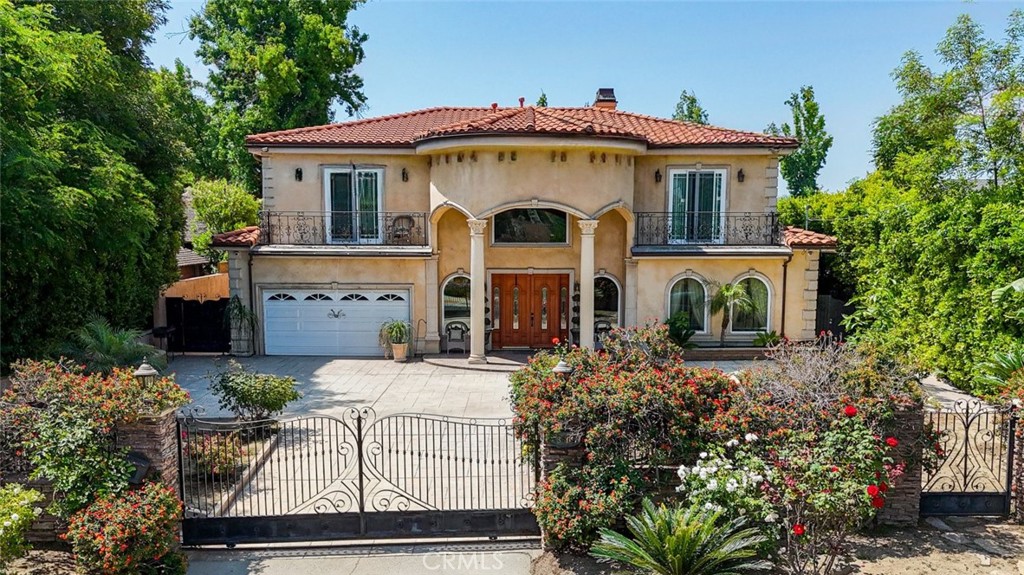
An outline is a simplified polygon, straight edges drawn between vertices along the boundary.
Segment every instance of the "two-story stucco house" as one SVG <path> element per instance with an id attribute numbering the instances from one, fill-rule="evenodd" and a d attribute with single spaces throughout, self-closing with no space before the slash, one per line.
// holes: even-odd
<path id="1" fill-rule="evenodd" d="M 554 338 L 593 346 L 596 335 L 612 327 L 663 320 L 680 311 L 688 316 L 697 342 L 717 342 L 721 322 L 710 317 L 708 305 L 718 285 L 742 281 L 755 304 L 753 310 L 734 310 L 725 341 L 748 345 L 758 332 L 775 331 L 795 339 L 814 336 L 818 253 L 835 245 L 831 237 L 780 226 L 775 212 L 779 158 L 798 147 L 794 139 L 661 119 L 618 110 L 613 91 L 602 88 L 593 107 L 441 107 L 388 116 L 248 136 L 247 147 L 262 163 L 264 208 L 261 225 L 219 235 L 214 243 L 230 252 L 230 289 L 260 317 L 255 353 L 346 356 L 378 355 L 377 330 L 386 318 L 410 320 L 416 353 L 438 352 L 465 330 L 470 337 L 450 345 L 468 350 L 471 362 L 484 362 L 489 349 L 550 347 Z M 248 341 L 238 340 L 234 349 L 247 352 Z"/>

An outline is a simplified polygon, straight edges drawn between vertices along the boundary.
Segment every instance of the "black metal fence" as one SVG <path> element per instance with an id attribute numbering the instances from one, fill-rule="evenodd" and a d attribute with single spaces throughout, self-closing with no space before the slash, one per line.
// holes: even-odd
<path id="1" fill-rule="evenodd" d="M 1010 515 L 1012 466 L 1017 418 L 1015 411 L 994 408 L 979 401 L 959 400 L 952 407 L 925 412 L 925 421 L 940 437 L 938 446 L 925 446 L 925 448 L 938 447 L 944 457 L 938 469 L 924 475 L 921 503 L 921 515 L 981 515 L 1004 516 Z"/>
<path id="2" fill-rule="evenodd" d="M 782 231 L 777 213 L 688 211 L 684 212 L 636 212 L 635 245 L 639 247 L 704 245 L 759 246 L 782 245 Z"/>
<path id="3" fill-rule="evenodd" d="M 296 245 L 366 245 L 389 246 L 426 246 L 428 242 L 426 230 L 426 214 L 421 212 L 345 211 L 323 212 L 281 211 L 261 212 L 261 230 L 260 243 L 265 244 Z"/>
<path id="4" fill-rule="evenodd" d="M 512 426 L 501 420 L 479 420 L 418 414 L 400 414 L 377 418 L 370 409 L 350 409 L 343 420 L 326 416 L 312 416 L 280 421 L 244 422 L 207 421 L 191 417 L 180 418 L 181 489 L 185 510 L 183 530 L 185 544 L 227 543 L 395 537 L 534 535 L 540 533 L 530 509 L 539 470 L 535 460 L 524 456 L 523 446 L 513 433 Z"/>

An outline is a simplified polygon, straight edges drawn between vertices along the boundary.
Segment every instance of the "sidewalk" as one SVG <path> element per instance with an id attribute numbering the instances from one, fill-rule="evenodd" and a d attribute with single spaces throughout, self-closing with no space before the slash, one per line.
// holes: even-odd
<path id="1" fill-rule="evenodd" d="M 187 552 L 190 559 L 188 575 L 376 575 L 389 574 L 412 575 L 430 575 L 440 573 L 456 573 L 460 575 L 529 575 L 532 560 L 542 553 L 537 541 L 518 542 L 466 543 L 443 543 L 404 545 L 363 545 L 347 547 L 323 547 L 313 546 L 269 548 L 265 546 L 227 550 L 222 548 L 193 550 Z"/>

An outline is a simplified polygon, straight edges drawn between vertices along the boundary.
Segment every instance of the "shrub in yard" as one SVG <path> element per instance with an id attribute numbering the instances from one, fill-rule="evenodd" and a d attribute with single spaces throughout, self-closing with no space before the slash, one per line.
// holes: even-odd
<path id="1" fill-rule="evenodd" d="M 183 450 L 182 454 L 194 473 L 215 477 L 231 476 L 238 470 L 245 452 L 240 438 L 236 433 L 226 435 L 216 434 L 202 434 L 196 437 L 189 438 Z"/>
<path id="2" fill-rule="evenodd" d="M 75 332 L 72 340 L 64 346 L 63 353 L 82 365 L 88 373 L 110 374 L 115 368 L 128 368 L 133 369 L 146 360 L 159 370 L 166 367 L 164 356 L 152 345 L 141 343 L 142 332 L 134 329 L 120 329 L 113 327 L 106 319 L 96 318 L 84 325 Z"/>
<path id="3" fill-rule="evenodd" d="M 302 397 L 296 389 L 296 380 L 292 377 L 258 373 L 245 368 L 237 362 L 231 360 L 227 369 L 217 374 L 210 389 L 218 399 L 221 408 L 231 411 L 241 418 L 248 420 L 261 420 L 282 413 L 287 404 Z"/>
<path id="4" fill-rule="evenodd" d="M 632 538 L 606 528 L 601 530 L 601 540 L 593 546 L 591 553 L 603 561 L 614 561 L 629 565 L 644 572 L 662 575 L 702 575 L 741 574 L 769 571 L 772 566 L 770 562 L 758 559 L 756 549 L 765 540 L 756 529 L 746 527 L 747 521 L 741 517 L 723 521 L 721 513 L 695 505 L 679 507 L 656 506 L 646 498 L 639 514 L 627 518 L 627 525 Z"/>
<path id="5" fill-rule="evenodd" d="M 756 435 L 748 435 L 743 442 L 734 439 L 703 457 L 692 467 L 682 467 L 679 471 L 682 482 L 679 491 L 690 501 L 721 511 L 728 518 L 748 517 L 771 545 L 767 547 L 780 566 L 786 573 L 824 575 L 835 572 L 837 558 L 843 554 L 850 535 L 882 508 L 890 485 L 902 474 L 904 466 L 891 457 L 899 443 L 893 438 L 876 436 L 860 413 L 852 405 L 833 414 L 832 426 L 825 432 L 792 432 L 763 443 Z"/>
<path id="6" fill-rule="evenodd" d="M 632 509 L 641 485 L 636 470 L 624 465 L 615 470 L 595 469 L 582 469 L 559 464 L 538 486 L 537 498 L 533 510 L 544 533 L 546 543 L 553 548 L 558 549 L 583 551 L 597 537 L 600 529 L 611 527 L 621 517 Z"/>
<path id="7" fill-rule="evenodd" d="M 184 573 L 187 565 L 180 553 L 176 550 L 181 504 L 174 488 L 155 483 L 148 483 L 140 489 L 100 498 L 70 518 L 67 532 L 63 537 L 71 544 L 79 566 L 85 573 L 102 573 L 106 575 L 128 575 L 166 573 Z"/>
<path id="8" fill-rule="evenodd" d="M 0 573 L 4 573 L 7 565 L 13 560 L 23 555 L 28 548 L 25 538 L 25 534 L 33 521 L 43 511 L 37 505 L 43 498 L 40 493 L 17 484 L 0 485 Z"/>
<path id="9" fill-rule="evenodd" d="M 129 370 L 114 369 L 108 376 L 83 373 L 81 368 L 56 362 L 21 361 L 13 365 L 12 386 L 4 395 L 4 417 L 14 422 L 15 428 L 9 435 L 17 439 L 0 446 L 27 457 L 33 468 L 32 477 L 50 479 L 58 495 L 50 509 L 63 518 L 86 506 L 98 496 L 116 493 L 126 488 L 132 467 L 125 459 L 125 450 L 114 448 L 114 436 L 117 426 L 136 421 L 141 417 L 184 405 L 188 400 L 188 394 L 167 377 L 144 387 Z"/>
<path id="10" fill-rule="evenodd" d="M 816 341 L 807 343 L 783 342 L 768 354 L 771 361 L 759 362 L 755 368 L 744 373 L 732 399 L 727 420 L 731 424 L 722 429 L 726 434 L 720 438 L 727 441 L 733 434 L 751 432 L 763 436 L 790 431 L 824 431 L 830 428 L 835 413 L 843 406 L 852 404 L 858 409 L 867 424 L 877 433 L 883 433 L 890 428 L 897 413 L 919 408 L 922 404 L 922 392 L 915 374 L 869 347 L 848 345 L 822 332 Z"/>

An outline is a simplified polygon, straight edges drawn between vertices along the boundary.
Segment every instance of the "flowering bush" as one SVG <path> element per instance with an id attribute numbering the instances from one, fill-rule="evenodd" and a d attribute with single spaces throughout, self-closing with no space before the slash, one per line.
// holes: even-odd
<path id="1" fill-rule="evenodd" d="M 71 543 L 79 566 L 84 572 L 110 575 L 152 573 L 185 572 L 186 563 L 175 549 L 181 505 L 175 489 L 155 483 L 149 483 L 140 489 L 98 499 L 89 506 L 72 516 L 64 538 Z"/>
<path id="2" fill-rule="evenodd" d="M 212 393 L 218 397 L 220 407 L 231 411 L 241 418 L 251 420 L 262 420 L 282 412 L 289 403 L 302 397 L 296 389 L 296 380 L 292 377 L 258 373 L 246 369 L 236 361 L 231 360 L 227 369 L 219 373 L 210 387 Z"/>
<path id="3" fill-rule="evenodd" d="M 231 476 L 237 472 L 245 452 L 240 438 L 235 432 L 227 435 L 213 434 L 202 434 L 188 439 L 182 451 L 182 455 L 193 473 L 215 477 Z"/>
<path id="4" fill-rule="evenodd" d="M 82 371 L 82 367 L 58 362 L 23 360 L 12 365 L 11 389 L 5 397 L 6 401 L 34 405 L 40 407 L 55 405 L 80 407 L 106 426 L 133 422 L 141 417 L 160 413 L 168 409 L 180 407 L 188 403 L 190 395 L 170 378 L 160 378 L 149 384 L 144 384 L 135 377 L 132 370 L 115 368 L 108 376 L 97 374 L 86 375 Z"/>
<path id="5" fill-rule="evenodd" d="M 560 347 L 553 353 L 535 353 L 528 365 L 511 376 L 515 428 L 531 450 L 539 448 L 541 437 L 566 436 L 579 441 L 586 457 L 582 470 L 563 470 L 540 485 L 534 510 L 551 544 L 584 549 L 597 535 L 598 530 L 634 508 L 642 491 L 654 486 L 656 466 L 695 458 L 717 418 L 725 409 L 734 383 L 720 371 L 686 367 L 682 363 L 681 350 L 669 341 L 665 326 L 614 330 L 605 341 L 605 351 Z M 551 370 L 561 358 L 574 370 L 566 378 L 559 377 Z M 628 488 L 622 482 L 623 476 L 628 480 Z"/>
<path id="6" fill-rule="evenodd" d="M 611 527 L 625 513 L 630 511 L 640 483 L 634 470 L 628 467 L 620 468 L 621 475 L 601 469 L 582 469 L 559 464 L 539 485 L 537 498 L 533 510 L 544 533 L 546 542 L 555 549 L 585 550 L 603 528 Z"/>
<path id="7" fill-rule="evenodd" d="M 5 566 L 11 561 L 23 555 L 28 547 L 24 537 L 26 532 L 35 518 L 42 513 L 42 509 L 35 505 L 43 499 L 42 495 L 35 490 L 27 489 L 17 484 L 0 485 L 0 573 L 4 572 Z"/>
<path id="8" fill-rule="evenodd" d="M 83 374 L 81 367 L 58 362 L 20 361 L 12 366 L 11 388 L 3 396 L 5 415 L 14 421 L 16 428 L 12 434 L 17 440 L 0 446 L 7 450 L 14 450 L 15 456 L 26 455 L 33 468 L 32 477 L 50 479 L 57 493 L 50 510 L 63 519 L 87 505 L 97 497 L 117 493 L 127 487 L 132 468 L 125 458 L 125 450 L 114 448 L 114 434 L 118 426 L 183 405 L 188 401 L 188 394 L 167 377 L 145 386 L 128 370 L 114 369 L 110 376 Z"/>
<path id="9" fill-rule="evenodd" d="M 771 443 L 760 443 L 756 435 L 748 434 L 744 445 L 733 439 L 709 457 L 702 457 L 694 467 L 680 467 L 681 491 L 689 498 L 733 517 L 753 517 L 770 543 L 769 549 L 780 547 L 776 560 L 786 572 L 797 574 L 827 574 L 832 572 L 850 534 L 883 506 L 890 483 L 903 472 L 903 464 L 894 462 L 891 454 L 899 442 L 895 438 L 876 436 L 854 406 L 848 406 L 835 415 L 829 429 L 824 432 L 795 432 L 776 436 Z"/>

